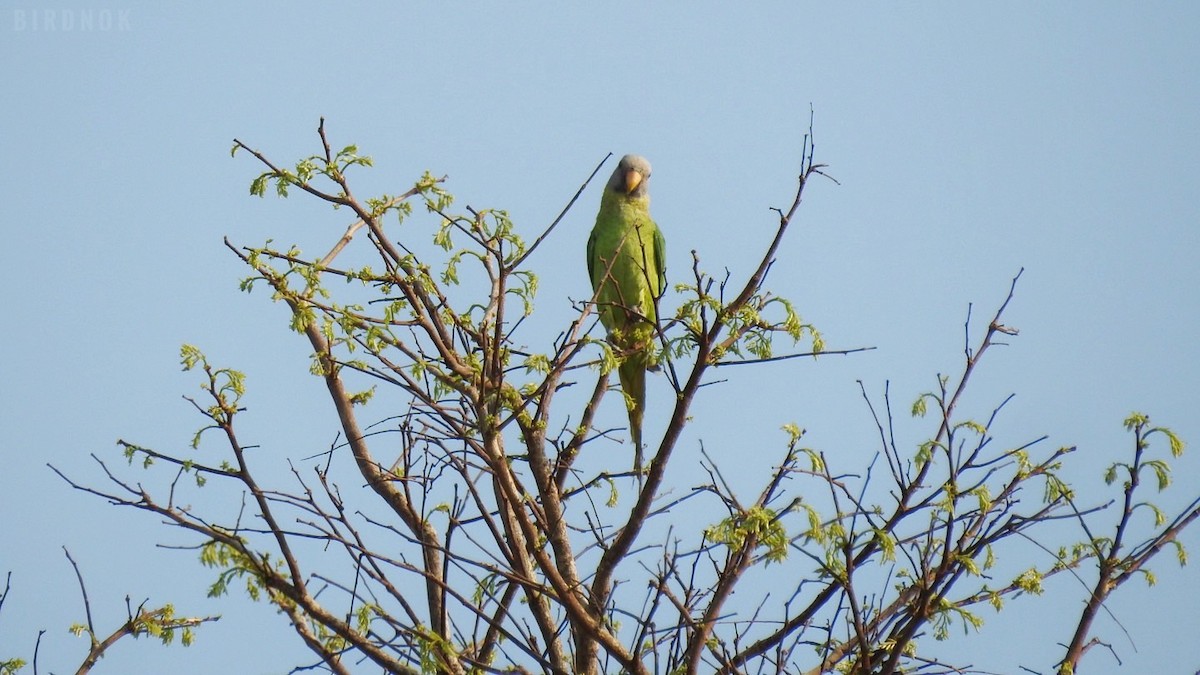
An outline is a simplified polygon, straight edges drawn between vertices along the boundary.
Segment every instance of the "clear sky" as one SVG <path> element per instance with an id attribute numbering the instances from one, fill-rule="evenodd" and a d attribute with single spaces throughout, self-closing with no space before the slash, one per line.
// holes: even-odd
<path id="1" fill-rule="evenodd" d="M 980 318 L 997 307 L 1018 269 L 1026 268 L 1006 321 L 1022 332 L 987 362 L 967 406 L 979 415 L 1015 391 L 1003 422 L 1011 444 L 1049 433 L 1051 445 L 1079 445 L 1072 473 L 1084 494 L 1096 494 L 1104 465 L 1130 448 L 1120 421 L 1136 409 L 1200 446 L 1195 337 L 1199 332 L 1200 4 L 1155 2 L 897 3 L 501 3 L 497 2 L 291 3 L 40 2 L 4 0 L 0 14 L 0 221 L 4 229 L 5 323 L 0 342 L 0 572 L 13 571 L 13 591 L 0 616 L 0 656 L 30 656 L 37 629 L 45 629 L 41 667 L 64 672 L 77 666 L 86 644 L 64 631 L 84 615 L 64 544 L 82 565 L 99 628 L 114 627 L 124 618 L 124 597 L 174 603 L 182 613 L 225 615 L 188 650 L 128 642 L 117 647 L 95 673 L 284 673 L 306 653 L 280 617 L 235 597 L 218 602 L 203 598 L 211 577 L 190 552 L 155 547 L 196 543 L 148 518 L 71 491 L 45 465 L 99 482 L 89 452 L 115 461 L 117 437 L 166 450 L 183 447 L 200 421 L 182 398 L 198 381 L 178 368 L 178 346 L 187 341 L 249 376 L 250 434 L 280 455 L 303 458 L 326 447 L 336 431 L 320 382 L 307 375 L 307 345 L 286 330 L 284 308 L 236 289 L 243 271 L 220 239 L 255 245 L 270 237 L 322 250 L 339 237 L 346 218 L 305 199 L 251 198 L 246 187 L 259 169 L 247 155 L 228 156 L 235 136 L 284 163 L 316 151 L 316 121 L 323 115 L 335 144 L 357 143 L 377 164 L 359 178 L 359 193 L 403 190 L 426 169 L 445 175 L 460 204 L 506 208 L 524 233 L 541 231 L 605 153 L 638 152 L 654 162 L 653 211 L 668 240 L 668 270 L 685 270 L 694 248 L 709 267 L 745 277 L 792 193 L 811 104 L 819 159 L 841 183 L 815 181 L 768 284 L 822 330 L 831 348 L 877 346 L 865 355 L 788 362 L 773 370 L 732 369 L 720 394 L 702 403 L 685 454 L 704 448 L 750 486 L 778 460 L 783 422 L 797 422 L 846 472 L 866 465 L 873 451 L 870 421 L 855 380 L 877 394 L 889 380 L 900 409 L 961 364 L 962 324 L 970 302 Z M 1119 594 L 1096 628 L 1125 664 L 1098 650 L 1085 661 L 1088 673 L 1192 673 L 1200 668 L 1200 577 L 1162 557 L 1155 590 L 1131 585 Z M 941 653 L 998 672 L 1052 668 L 1084 593 L 1062 577 L 1042 600 L 1016 600 L 977 635 L 954 637 Z M 536 259 L 548 332 L 570 315 L 566 298 L 587 295 L 582 253 L 599 195 L 593 186 Z M 1160 501 L 1166 508 L 1197 492 L 1198 449 L 1176 462 L 1177 495 Z M 1185 539 L 1200 556 L 1200 530 Z M 743 439 L 732 419 L 753 430 Z"/>

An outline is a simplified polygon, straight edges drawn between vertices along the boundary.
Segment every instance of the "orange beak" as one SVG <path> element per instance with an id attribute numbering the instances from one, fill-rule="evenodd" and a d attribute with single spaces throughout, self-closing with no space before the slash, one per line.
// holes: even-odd
<path id="1" fill-rule="evenodd" d="M 641 173 L 636 170 L 632 169 L 625 173 L 625 188 L 627 194 L 632 193 L 641 184 L 643 177 Z"/>

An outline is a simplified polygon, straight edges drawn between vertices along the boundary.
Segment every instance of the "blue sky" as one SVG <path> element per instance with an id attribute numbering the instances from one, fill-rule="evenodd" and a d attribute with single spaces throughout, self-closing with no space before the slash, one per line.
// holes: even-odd
<path id="1" fill-rule="evenodd" d="M 701 403 L 691 444 L 740 467 L 748 487 L 777 461 L 781 424 L 794 421 L 848 470 L 870 461 L 872 429 L 855 380 L 877 393 L 889 381 L 901 408 L 961 364 L 962 326 L 970 302 L 980 318 L 996 309 L 1018 269 L 1025 270 L 1006 321 L 1022 334 L 991 355 L 967 404 L 980 414 L 1014 391 L 1005 419 L 1011 443 L 1049 433 L 1050 445 L 1079 445 L 1072 470 L 1082 490 L 1099 489 L 1102 468 L 1130 447 L 1120 421 L 1134 409 L 1199 444 L 1197 357 L 1200 221 L 1196 179 L 1200 149 L 1200 5 L 1192 3 L 526 3 L 264 3 L 260 5 L 99 2 L 92 6 L 4 1 L 1 15 L 0 204 L 7 254 L 0 273 L 8 298 L 0 351 L 0 542 L 0 571 L 13 571 L 13 591 L 0 616 L 0 656 L 28 655 L 42 627 L 44 667 L 64 671 L 77 665 L 85 643 L 64 633 L 83 613 L 62 545 L 70 548 L 86 575 L 98 625 L 114 626 L 122 620 L 125 595 L 176 604 L 182 612 L 225 614 L 190 650 L 122 643 L 95 672 L 285 673 L 303 648 L 278 616 L 234 598 L 217 603 L 202 597 L 210 578 L 189 553 L 155 547 L 193 543 L 141 514 L 123 512 L 68 489 L 45 464 L 99 480 L 88 453 L 115 459 L 117 437 L 166 450 L 184 446 L 199 421 L 180 395 L 195 392 L 196 378 L 178 370 L 178 347 L 186 341 L 249 376 L 252 433 L 289 457 L 306 457 L 328 445 L 336 430 L 320 382 L 307 375 L 307 346 L 287 330 L 283 308 L 236 290 L 243 271 L 220 239 L 255 245 L 270 237 L 317 251 L 340 237 L 346 218 L 303 199 L 252 199 L 246 189 L 258 169 L 247 155 L 228 156 L 235 136 L 284 163 L 316 151 L 316 121 L 323 115 L 335 144 L 357 143 L 377 164 L 358 179 L 359 194 L 404 189 L 426 169 L 445 175 L 460 204 L 505 208 L 527 234 L 541 231 L 605 153 L 638 152 L 654 162 L 653 211 L 668 240 L 668 270 L 686 270 L 694 248 L 709 268 L 745 276 L 773 231 L 773 208 L 789 201 L 812 105 L 818 158 L 841 183 L 815 181 L 769 282 L 823 332 L 831 348 L 875 346 L 868 354 L 788 363 L 771 372 L 733 368 L 719 395 Z M 1193 672 L 1199 667 L 1196 572 L 1162 559 L 1157 589 L 1127 588 L 1112 604 L 1129 637 L 1106 616 L 1096 628 L 1119 652 L 1125 668 L 1097 650 L 1087 672 Z M 1061 580 L 1044 599 L 1016 601 L 978 634 L 950 641 L 943 653 L 1004 673 L 1023 665 L 1049 671 L 1083 594 L 1081 587 Z M 568 298 L 587 294 L 582 255 L 599 193 L 593 186 L 533 263 L 543 277 L 539 303 L 549 331 L 569 318 Z M 1177 461 L 1175 506 L 1196 490 L 1197 452 Z M 764 448 L 762 467 L 746 461 L 734 416 Z M 1200 531 L 1185 537 L 1196 555 Z"/>

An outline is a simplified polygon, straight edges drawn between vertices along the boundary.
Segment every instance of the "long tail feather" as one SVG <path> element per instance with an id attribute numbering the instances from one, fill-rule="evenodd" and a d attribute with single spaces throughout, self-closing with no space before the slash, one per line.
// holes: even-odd
<path id="1" fill-rule="evenodd" d="M 640 476 L 642 469 L 643 452 L 641 431 L 645 408 L 645 390 L 646 370 L 642 359 L 630 358 L 618 366 L 618 373 L 624 395 L 626 399 L 630 424 L 630 433 L 635 450 L 634 466 L 635 473 Z"/>

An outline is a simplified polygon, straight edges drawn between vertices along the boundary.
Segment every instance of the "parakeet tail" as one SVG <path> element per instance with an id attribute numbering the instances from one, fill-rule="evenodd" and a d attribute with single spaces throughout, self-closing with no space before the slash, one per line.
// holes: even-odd
<path id="1" fill-rule="evenodd" d="M 642 469 L 643 452 L 641 431 L 645 408 L 645 392 L 646 370 L 643 359 L 629 358 L 618 366 L 619 378 L 626 400 L 630 425 L 630 433 L 635 450 L 634 463 L 634 471 L 640 476 Z"/>

